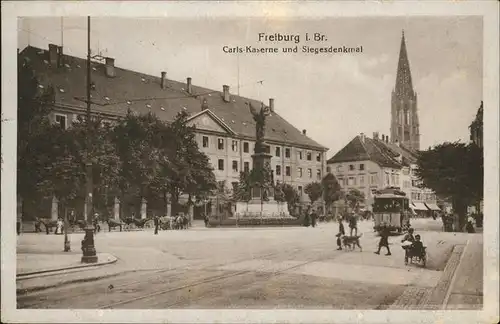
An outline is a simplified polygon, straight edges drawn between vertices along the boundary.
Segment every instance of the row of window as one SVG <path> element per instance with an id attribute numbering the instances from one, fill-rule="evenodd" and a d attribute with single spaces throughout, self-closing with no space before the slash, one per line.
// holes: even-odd
<path id="1" fill-rule="evenodd" d="M 366 185 L 377 185 L 378 183 L 378 176 L 377 174 L 373 174 L 365 177 L 365 175 L 342 177 L 338 177 L 338 181 L 341 186 L 358 186 L 362 187 Z"/>
<path id="2" fill-rule="evenodd" d="M 55 119 L 55 124 L 59 125 L 62 129 L 66 129 L 69 127 L 68 120 L 68 116 L 65 114 L 56 113 L 55 115 L 54 113 Z M 112 122 L 108 120 L 102 120 L 102 124 L 105 125 L 111 125 Z"/>
<path id="3" fill-rule="evenodd" d="M 217 138 L 217 146 L 218 150 L 225 150 L 225 138 Z M 202 148 L 210 148 L 210 141 L 209 136 L 202 136 Z M 231 140 L 231 148 L 233 152 L 238 152 L 239 148 L 238 141 L 236 140 Z M 243 142 L 243 153 L 250 153 L 250 146 L 249 142 Z M 276 145 L 274 154 L 276 157 L 280 157 L 282 152 L 281 147 L 277 146 Z M 285 148 L 284 152 L 285 158 L 291 158 L 291 148 Z M 306 158 L 308 161 L 312 161 L 312 152 L 306 152 Z M 303 160 L 303 151 L 297 151 L 298 159 Z M 321 153 L 316 153 L 316 161 L 321 162 Z M 271 152 L 271 148 L 268 144 L 266 147 L 266 152 L 270 154 Z"/>
<path id="4" fill-rule="evenodd" d="M 428 193 L 412 192 L 411 195 L 412 200 L 427 201 L 431 201 L 436 200 L 436 195 L 432 193 Z"/>
<path id="5" fill-rule="evenodd" d="M 342 172 L 343 170 L 343 166 L 342 164 L 338 164 L 336 168 L 336 172 Z M 348 166 L 348 170 L 351 171 L 352 171 L 356 170 L 356 166 L 353 164 L 349 164 Z M 363 171 L 365 170 L 365 165 L 362 163 L 358 165 L 358 170 Z M 327 172 L 331 173 L 331 168 L 329 165 L 327 168 Z"/>
<path id="6" fill-rule="evenodd" d="M 218 171 L 224 171 L 225 161 L 224 159 L 218 159 Z M 238 161 L 234 160 L 232 162 L 232 172 L 239 172 Z M 278 177 L 282 175 L 282 166 L 278 164 L 275 168 L 275 173 Z M 243 171 L 248 172 L 250 169 L 250 162 L 244 162 Z M 291 166 L 285 166 L 285 176 L 291 176 Z M 300 166 L 297 170 L 297 175 L 299 178 L 303 177 L 303 170 Z M 321 170 L 317 168 L 316 172 L 316 176 L 317 180 L 321 180 Z M 313 172 L 311 168 L 307 169 L 307 174 L 309 178 L 312 178 Z"/>

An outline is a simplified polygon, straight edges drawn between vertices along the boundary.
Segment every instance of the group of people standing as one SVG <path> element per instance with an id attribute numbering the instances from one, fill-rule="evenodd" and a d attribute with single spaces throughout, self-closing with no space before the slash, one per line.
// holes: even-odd
<path id="1" fill-rule="evenodd" d="M 313 209 L 311 208 L 306 211 L 304 221 L 304 226 L 309 227 L 309 226 L 316 227 L 318 216 L 317 212 Z"/>

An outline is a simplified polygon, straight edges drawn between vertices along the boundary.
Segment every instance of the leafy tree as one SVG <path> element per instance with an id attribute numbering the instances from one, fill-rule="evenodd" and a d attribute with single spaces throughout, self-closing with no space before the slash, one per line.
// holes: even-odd
<path id="1" fill-rule="evenodd" d="M 286 183 L 278 183 L 275 190 L 279 192 L 278 199 L 277 201 L 285 202 L 286 201 L 288 205 L 289 212 L 290 214 L 294 214 L 295 207 L 296 207 L 299 202 L 300 198 L 298 191 L 291 185 Z"/>
<path id="2" fill-rule="evenodd" d="M 457 142 L 451 143 L 447 142 L 436 146 L 426 151 L 421 151 L 419 155 L 417 163 L 418 167 L 416 174 L 422 182 L 422 186 L 432 189 L 437 195 L 445 197 L 451 197 L 453 209 L 459 216 L 459 222 L 460 230 L 465 225 L 467 206 L 478 203 L 483 197 L 483 186 L 484 170 L 483 149 L 474 144 L 467 145 L 463 143 Z"/>
<path id="3" fill-rule="evenodd" d="M 341 187 L 336 178 L 333 174 L 329 173 L 321 180 L 321 185 L 323 189 L 323 199 L 325 202 L 325 206 L 328 211 L 334 202 L 342 198 L 342 194 Z"/>
<path id="4" fill-rule="evenodd" d="M 185 194 L 189 195 L 189 202 L 194 197 L 198 201 L 205 198 L 210 192 L 216 189 L 217 185 L 213 171 L 208 158 L 205 154 L 200 151 L 195 138 L 195 127 L 187 124 L 189 115 L 184 111 L 180 111 L 173 122 L 169 126 L 171 136 L 167 143 L 168 150 L 171 164 L 167 167 L 166 173 L 168 176 L 167 188 L 171 195 L 173 204 L 178 204 L 180 195 Z"/>
<path id="5" fill-rule="evenodd" d="M 113 192 L 118 189 L 118 177 L 121 166 L 121 162 L 115 151 L 115 147 L 111 141 L 111 131 L 109 127 L 102 125 L 100 118 L 93 118 L 90 122 L 90 138 L 87 126 L 87 122 L 80 118 L 70 128 L 66 130 L 54 125 L 46 135 L 46 143 L 44 148 L 48 154 L 44 161 L 43 181 L 39 187 L 48 196 L 55 195 L 64 207 L 78 199 L 84 200 L 86 195 L 86 166 L 87 160 L 86 153 L 88 152 L 89 161 L 92 165 L 93 205 L 101 205 L 108 215 L 111 202 L 103 200 L 108 189 Z M 87 147 L 87 140 L 89 140 L 90 147 Z"/>
<path id="6" fill-rule="evenodd" d="M 122 165 L 122 167 L 119 171 L 119 189 L 122 201 L 133 201 L 137 202 L 142 198 L 150 196 L 151 192 L 150 190 L 158 180 L 157 177 L 162 164 L 168 164 L 169 160 L 164 152 L 165 148 L 163 146 L 167 140 L 165 125 L 158 117 L 151 113 L 137 116 L 129 112 L 125 118 L 114 128 L 112 138 L 114 144 Z"/>
<path id="7" fill-rule="evenodd" d="M 346 193 L 345 198 L 348 204 L 351 209 L 356 211 L 359 207 L 360 204 L 364 202 L 365 198 L 364 193 L 363 193 L 358 190 L 353 188 L 354 189 L 351 189 Z"/>
<path id="8" fill-rule="evenodd" d="M 322 197 L 323 192 L 323 188 L 319 182 L 313 182 L 308 184 L 307 184 L 305 188 L 304 187 L 304 192 L 308 195 L 311 203 L 311 205 L 317 200 Z"/>
<path id="9" fill-rule="evenodd" d="M 55 92 L 53 87 L 41 88 L 38 80 L 35 75 L 34 70 L 29 60 L 18 60 L 18 135 L 17 148 L 17 188 L 19 196 L 26 201 L 36 199 L 39 193 L 37 190 L 38 184 L 42 182 L 43 161 L 48 159 L 47 142 L 47 133 L 51 127 L 49 117 L 51 111 L 55 100 Z"/>

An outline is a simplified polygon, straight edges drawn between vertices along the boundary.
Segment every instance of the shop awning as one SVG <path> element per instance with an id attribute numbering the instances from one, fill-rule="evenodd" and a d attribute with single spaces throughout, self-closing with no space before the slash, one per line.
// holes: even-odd
<path id="1" fill-rule="evenodd" d="M 413 209 L 416 210 L 423 211 L 427 211 L 429 210 L 425 205 L 424 203 L 418 202 L 412 202 L 413 206 L 414 206 Z"/>
<path id="2" fill-rule="evenodd" d="M 441 210 L 436 204 L 432 203 L 425 203 L 426 206 L 431 210 L 435 211 L 439 211 Z"/>

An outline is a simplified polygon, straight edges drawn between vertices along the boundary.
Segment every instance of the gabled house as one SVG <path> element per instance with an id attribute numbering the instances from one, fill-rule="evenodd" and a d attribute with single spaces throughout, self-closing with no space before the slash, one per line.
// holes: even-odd
<path id="1" fill-rule="evenodd" d="M 439 209 L 436 205 L 435 196 L 429 189 L 421 188 L 415 173 L 417 157 L 417 153 L 398 143 L 390 143 L 388 136 L 383 134 L 380 139 L 378 133 L 373 133 L 373 139 L 362 133 L 355 137 L 343 148 L 327 161 L 327 172 L 332 173 L 338 180 L 343 190 L 356 189 L 364 193 L 366 199 L 365 208 L 370 211 L 373 200 L 373 194 L 376 190 L 388 187 L 399 187 L 410 198 L 411 206 L 416 213 Z"/>

